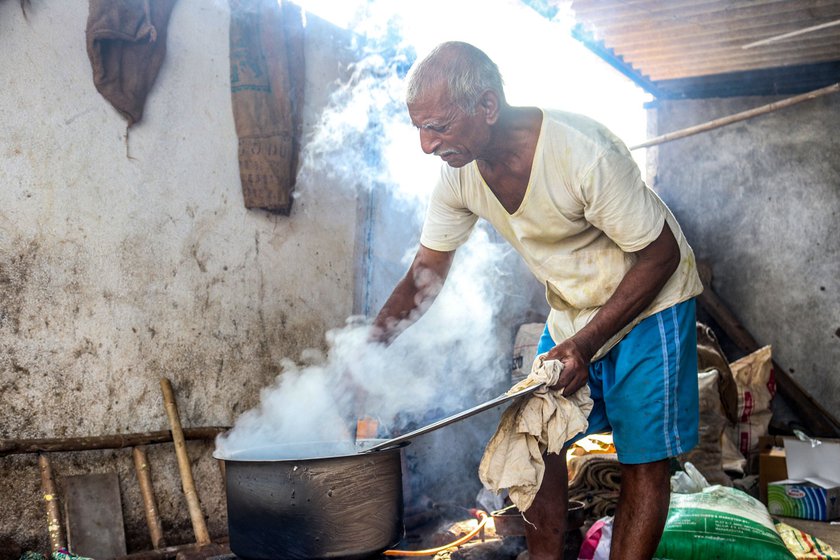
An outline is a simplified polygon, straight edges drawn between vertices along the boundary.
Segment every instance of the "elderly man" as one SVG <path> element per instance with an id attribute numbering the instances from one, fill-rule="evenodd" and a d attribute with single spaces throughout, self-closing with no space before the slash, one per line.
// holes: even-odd
<path id="1" fill-rule="evenodd" d="M 669 503 L 669 459 L 688 450 L 697 443 L 698 411 L 694 299 L 701 289 L 693 254 L 671 212 L 640 178 L 639 170 L 623 143 L 602 125 L 580 115 L 531 107 L 508 106 L 498 68 L 482 51 L 466 43 L 450 42 L 438 46 L 412 70 L 407 91 L 407 107 L 425 153 L 438 156 L 446 163 L 431 198 L 416 257 L 374 321 L 374 337 L 388 342 L 426 309 L 446 279 L 456 249 L 465 242 L 479 216 L 487 220 L 519 252 L 535 276 L 545 285 L 550 311 L 538 351 L 565 364 L 557 387 L 568 396 L 588 383 L 595 406 L 589 418 L 589 433 L 612 431 L 621 467 L 621 487 L 612 543 L 612 558 L 632 559 L 651 558 L 663 531 Z M 526 511 L 528 548 L 531 560 L 562 558 L 569 479 L 564 454 L 545 455 L 546 474 L 532 506 Z"/>

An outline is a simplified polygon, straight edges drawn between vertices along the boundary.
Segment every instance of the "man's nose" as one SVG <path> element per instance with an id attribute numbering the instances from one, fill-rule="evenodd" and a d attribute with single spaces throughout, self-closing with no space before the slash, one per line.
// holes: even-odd
<path id="1" fill-rule="evenodd" d="M 421 148 L 425 154 L 433 154 L 441 142 L 434 131 L 421 128 L 419 132 Z"/>

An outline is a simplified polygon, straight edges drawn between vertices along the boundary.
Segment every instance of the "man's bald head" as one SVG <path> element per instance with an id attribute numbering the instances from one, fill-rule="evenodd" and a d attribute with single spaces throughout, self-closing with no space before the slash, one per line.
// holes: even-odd
<path id="1" fill-rule="evenodd" d="M 453 41 L 443 43 L 434 48 L 426 57 L 412 68 L 407 88 L 406 103 L 412 104 L 422 97 L 426 92 L 434 89 L 442 83 L 446 84 L 450 100 L 463 111 L 470 115 L 474 114 L 482 94 L 488 90 L 496 91 L 500 101 L 504 104 L 503 82 L 497 66 L 483 51 L 467 43 Z"/>

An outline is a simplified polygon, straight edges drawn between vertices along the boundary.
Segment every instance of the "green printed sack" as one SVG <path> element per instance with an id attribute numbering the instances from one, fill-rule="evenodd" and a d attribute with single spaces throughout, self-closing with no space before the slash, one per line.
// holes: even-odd
<path id="1" fill-rule="evenodd" d="M 793 558 L 775 528 L 766 507 L 762 503 L 740 490 L 715 485 L 705 488 L 700 492 L 688 494 L 671 493 L 669 513 L 663 535 L 654 557 L 663 560 L 739 560 L 751 558 L 766 560 L 789 560 Z"/>

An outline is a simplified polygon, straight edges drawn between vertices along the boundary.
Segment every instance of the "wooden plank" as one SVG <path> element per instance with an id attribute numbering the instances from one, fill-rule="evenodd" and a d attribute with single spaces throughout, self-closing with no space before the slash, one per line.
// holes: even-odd
<path id="1" fill-rule="evenodd" d="M 126 555 L 126 547 L 118 476 L 115 472 L 107 472 L 63 477 L 65 513 L 68 547 L 76 555 L 92 558 L 112 558 Z"/>
<path id="2" fill-rule="evenodd" d="M 835 61 L 840 59 L 840 36 L 822 39 L 816 38 L 812 41 L 801 41 L 794 45 L 780 44 L 761 48 L 761 51 L 740 49 L 740 43 L 734 44 L 730 41 L 726 44 L 702 47 L 689 41 L 675 42 L 647 49 L 642 53 L 632 52 L 622 45 L 609 41 L 604 41 L 604 45 L 629 64 L 642 69 L 644 74 L 660 79 L 670 75 L 682 76 L 687 75 L 723 73 L 735 70 L 755 69 Z"/>
<path id="3" fill-rule="evenodd" d="M 798 68 L 804 65 L 803 61 L 791 60 L 776 64 L 765 63 L 761 64 L 753 63 L 730 65 L 725 64 L 713 66 L 702 65 L 694 66 L 684 66 L 677 68 L 658 69 L 655 64 L 646 69 L 650 79 L 656 81 L 702 78 L 704 76 L 713 76 L 743 72 L 768 71 L 778 70 L 787 67 Z M 833 62 L 837 59 L 836 55 L 821 57 L 812 57 L 806 63 L 810 65 Z"/>
<path id="4" fill-rule="evenodd" d="M 603 30 L 599 33 L 595 33 L 596 37 L 602 38 L 612 46 L 617 46 L 623 49 L 633 50 L 658 48 L 666 50 L 675 44 L 688 43 L 708 44 L 718 41 L 744 38 L 746 42 L 771 35 L 789 29 L 787 22 L 757 20 L 746 22 L 737 26 L 723 24 L 717 29 L 698 28 L 690 30 L 686 30 L 678 35 L 674 35 L 669 28 L 665 27 L 654 29 L 650 29 L 645 33 L 624 33 L 606 36 Z"/>
<path id="5" fill-rule="evenodd" d="M 742 49 L 743 45 L 753 41 L 765 38 L 782 31 L 789 26 L 783 25 L 759 26 L 740 31 L 736 34 L 726 31 L 700 34 L 690 37 L 683 36 L 675 37 L 669 34 L 661 34 L 657 37 L 649 36 L 642 40 L 618 42 L 618 38 L 606 38 L 607 46 L 619 50 L 623 56 L 640 56 L 655 57 L 676 49 L 693 49 L 703 51 L 708 50 L 712 52 L 719 49 L 732 48 Z M 772 52 L 771 47 L 778 50 L 783 46 L 788 49 L 805 50 L 821 44 L 835 44 L 840 37 L 838 33 L 829 33 L 825 31 L 802 37 L 800 40 L 785 44 L 769 44 L 762 48 L 762 52 Z"/>
<path id="6" fill-rule="evenodd" d="M 708 59 L 714 59 L 739 57 L 745 59 L 758 60 L 762 57 L 777 57 L 781 55 L 793 55 L 806 56 L 810 53 L 834 49 L 834 53 L 840 53 L 840 34 L 828 36 L 811 36 L 791 44 L 782 43 L 769 45 L 761 48 L 760 52 L 741 48 L 750 38 L 740 37 L 736 38 L 730 36 L 723 40 L 713 44 L 702 44 L 701 40 L 686 42 L 676 42 L 667 48 L 652 49 L 644 51 L 624 48 L 620 48 L 621 55 L 627 60 L 632 59 L 643 59 L 648 62 L 667 62 L 671 60 L 688 57 Z"/>
<path id="7" fill-rule="evenodd" d="M 719 51 L 707 56 L 701 53 L 682 52 L 682 57 L 666 57 L 660 59 L 625 57 L 626 61 L 649 69 L 651 73 L 660 74 L 667 74 L 677 71 L 691 70 L 697 74 L 701 73 L 726 73 L 717 70 L 723 68 L 772 68 L 816 63 L 820 61 L 828 62 L 840 59 L 840 44 L 811 49 L 805 52 L 796 51 L 767 53 L 756 56 L 750 56 L 739 50 Z"/>
<path id="8" fill-rule="evenodd" d="M 646 74 L 652 76 L 663 76 L 677 72 L 684 74 L 688 71 L 693 76 L 703 74 L 714 74 L 751 69 L 770 68 L 834 61 L 840 59 L 840 49 L 831 46 L 825 48 L 813 49 L 804 56 L 800 53 L 771 53 L 766 55 L 752 56 L 732 51 L 730 55 L 706 58 L 701 53 L 692 59 L 689 54 L 684 57 L 662 62 L 636 61 L 633 66 L 640 65 L 643 69 L 650 70 Z"/>
<path id="9" fill-rule="evenodd" d="M 575 14 L 588 17 L 602 17 L 606 14 L 618 13 L 624 16 L 627 11 L 647 11 L 651 12 L 676 9 L 692 9 L 710 11 L 719 11 L 733 8 L 733 0 L 595 0 L 573 0 L 570 7 Z M 738 6 L 746 8 L 760 6 L 770 6 L 777 4 L 790 3 L 790 0 L 738 0 Z M 809 7 L 802 3 L 803 9 Z"/>
<path id="10" fill-rule="evenodd" d="M 7 439 L 0 439 L 0 456 L 15 454 L 51 452 L 65 452 L 107 449 L 117 449 L 159 443 L 166 443 L 174 441 L 170 430 L 99 436 L 68 438 Z M 228 430 L 228 427 L 200 427 L 183 429 L 184 439 L 191 440 L 214 440 L 216 436 Z"/>
<path id="11" fill-rule="evenodd" d="M 622 0 L 574 0 L 571 5 L 571 9 L 579 18 L 597 20 L 617 15 L 625 17 L 634 13 L 648 12 L 652 13 L 676 10 L 692 10 L 691 14 L 727 10 L 733 7 L 731 0 L 673 0 L 635 1 L 629 2 Z M 769 6 L 789 2 L 789 0 L 739 0 L 738 6 L 744 8 L 752 8 L 758 6 Z"/>
<path id="12" fill-rule="evenodd" d="M 807 10 L 796 2 L 780 2 L 760 7 L 754 6 L 742 6 L 721 10 L 695 10 L 681 9 L 643 10 L 630 7 L 623 10 L 617 6 L 615 10 L 596 16 L 590 14 L 578 16 L 577 20 L 596 28 L 611 30 L 611 34 L 638 33 L 641 27 L 649 29 L 653 26 L 661 26 L 676 30 L 709 29 L 725 27 L 730 31 L 736 30 L 738 25 L 750 25 L 755 21 L 767 22 L 790 21 L 804 22 L 808 25 L 816 25 L 835 18 L 839 8 L 836 2 L 828 0 Z"/>
<path id="13" fill-rule="evenodd" d="M 835 19 L 840 15 L 840 5 L 833 3 L 823 7 L 817 12 L 808 13 L 799 8 L 793 7 L 775 12 L 757 11 L 729 12 L 681 20 L 657 18 L 641 14 L 634 20 L 613 15 L 614 19 L 597 22 L 584 17 L 577 19 L 598 38 L 607 37 L 615 44 L 626 44 L 633 40 L 646 41 L 670 35 L 674 39 L 690 38 L 711 33 L 725 33 L 738 36 L 744 29 L 751 29 L 757 26 L 775 26 L 781 23 L 797 26 L 815 25 Z"/>

